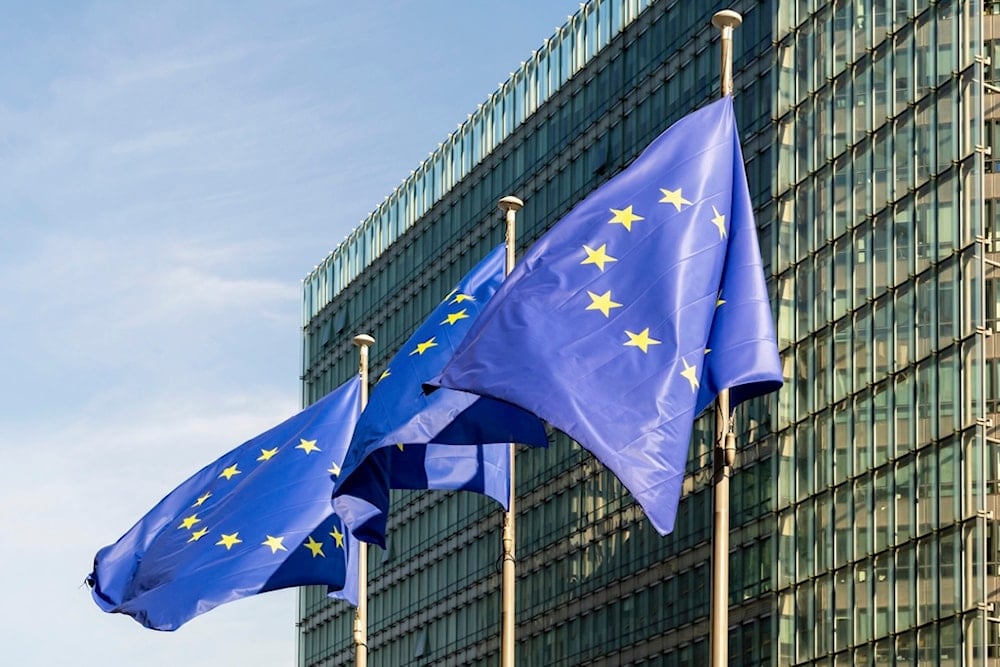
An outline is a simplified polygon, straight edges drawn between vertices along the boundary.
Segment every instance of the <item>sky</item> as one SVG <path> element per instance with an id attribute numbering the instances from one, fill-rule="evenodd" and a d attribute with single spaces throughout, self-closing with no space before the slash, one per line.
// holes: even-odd
<path id="1" fill-rule="evenodd" d="M 295 664 L 296 597 L 288 590 L 223 605 L 169 634 L 147 630 L 127 616 L 101 613 L 83 583 L 98 549 L 113 542 L 172 488 L 220 455 L 295 413 L 301 406 L 301 280 L 580 5 L 576 0 L 345 0 L 124 2 L 1 0 L 0 44 L 0 288 L 0 546 L 2 569 L 0 654 L 9 665 L 282 665 Z"/>

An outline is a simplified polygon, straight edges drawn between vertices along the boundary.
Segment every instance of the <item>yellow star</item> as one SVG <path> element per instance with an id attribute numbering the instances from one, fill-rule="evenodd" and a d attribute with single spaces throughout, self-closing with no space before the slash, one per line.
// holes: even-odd
<path id="1" fill-rule="evenodd" d="M 207 492 L 198 498 L 192 506 L 195 507 L 203 505 L 208 499 L 208 498 L 212 496 L 211 492 Z"/>
<path id="2" fill-rule="evenodd" d="M 455 289 L 454 289 L 446 295 L 442 301 L 442 303 L 446 302 L 454 296 L 458 292 L 457 288 Z"/>
<path id="3" fill-rule="evenodd" d="M 204 527 L 196 531 L 194 531 L 188 541 L 188 543 L 197 541 L 206 534 L 208 533 L 208 527 Z"/>
<path id="4" fill-rule="evenodd" d="M 713 211 L 715 214 L 711 221 L 718 228 L 720 235 L 720 239 L 726 237 L 725 219 L 725 215 L 724 217 L 713 204 Z"/>
<path id="5" fill-rule="evenodd" d="M 344 533 L 340 532 L 337 526 L 334 526 L 333 531 L 329 534 L 335 539 L 335 547 L 343 549 L 344 547 Z"/>
<path id="6" fill-rule="evenodd" d="M 341 467 L 335 463 L 332 463 L 332 465 L 330 469 L 328 469 L 328 472 L 335 476 L 339 476 L 339 475 L 341 471 Z"/>
<path id="7" fill-rule="evenodd" d="M 717 299 L 717 307 L 718 307 L 725 304 L 726 302 L 722 297 L 721 290 Z"/>
<path id="8" fill-rule="evenodd" d="M 380 375 L 379 380 L 380 381 L 390 376 L 392 372 L 388 368 Z"/>
<path id="9" fill-rule="evenodd" d="M 315 541 L 311 535 L 310 535 L 307 542 L 302 545 L 309 549 L 312 553 L 313 557 L 321 556 L 325 557 L 322 548 L 322 543 Z"/>
<path id="10" fill-rule="evenodd" d="M 660 203 L 666 203 L 674 205 L 677 211 L 681 210 L 682 205 L 691 205 L 691 202 L 685 199 L 682 195 L 682 189 L 671 190 L 660 188 L 664 196 L 661 198 Z"/>
<path id="11" fill-rule="evenodd" d="M 201 520 L 197 518 L 196 513 L 190 516 L 183 519 L 181 523 L 178 527 L 180 529 L 188 529 L 192 528 L 195 524 L 200 522 Z"/>
<path id="12" fill-rule="evenodd" d="M 455 295 L 450 304 L 456 304 L 461 303 L 465 301 L 475 301 L 475 299 L 472 295 L 468 295 L 463 293 L 455 294 Z"/>
<path id="13" fill-rule="evenodd" d="M 654 339 L 649 336 L 649 329 L 648 327 L 637 334 L 626 330 L 626 334 L 628 335 L 630 340 L 623 345 L 626 346 L 632 346 L 640 348 L 644 353 L 648 353 L 648 347 L 652 345 L 656 345 L 662 342 Z"/>
<path id="14" fill-rule="evenodd" d="M 422 355 L 424 352 L 432 347 L 436 347 L 438 345 L 435 341 L 435 337 L 431 337 L 430 339 L 422 343 L 418 343 L 416 349 L 411 352 L 410 356 L 417 354 Z"/>
<path id="15" fill-rule="evenodd" d="M 684 369 L 680 374 L 688 380 L 691 386 L 692 392 L 695 392 L 700 385 L 697 375 L 697 367 L 688 365 L 686 360 L 682 358 L 682 362 L 684 363 Z"/>
<path id="16" fill-rule="evenodd" d="M 611 300 L 611 291 L 609 290 L 602 295 L 598 295 L 592 292 L 588 291 L 590 297 L 592 302 L 585 310 L 598 310 L 606 317 L 610 317 L 610 309 L 622 307 L 622 304 L 615 302 Z"/>
<path id="17" fill-rule="evenodd" d="M 227 551 L 231 549 L 235 544 L 242 543 L 242 540 L 238 540 L 238 532 L 231 534 L 222 534 L 221 540 L 215 544 L 218 545 L 225 546 Z"/>
<path id="18" fill-rule="evenodd" d="M 631 205 L 622 210 L 614 209 L 610 209 L 614 216 L 609 222 L 609 224 L 621 224 L 629 231 L 631 231 L 631 226 L 633 222 L 644 220 L 644 218 L 633 213 L 633 206 Z"/>
<path id="19" fill-rule="evenodd" d="M 238 464 L 234 464 L 231 466 L 226 468 L 220 473 L 219 477 L 224 477 L 229 480 L 236 475 L 241 474 L 241 471 L 238 470 Z"/>
<path id="20" fill-rule="evenodd" d="M 286 547 L 284 547 L 282 543 L 284 538 L 282 537 L 274 537 L 267 534 L 267 538 L 261 545 L 270 547 L 272 551 L 272 554 L 275 553 L 279 550 L 287 551 Z"/>
<path id="21" fill-rule="evenodd" d="M 303 450 L 307 455 L 314 451 L 322 451 L 316 445 L 317 440 L 310 440 L 300 439 L 300 444 L 295 447 Z"/>
<path id="22" fill-rule="evenodd" d="M 585 245 L 584 244 L 583 248 L 587 254 L 587 258 L 582 261 L 580 265 L 587 264 L 594 264 L 603 272 L 607 263 L 616 262 L 616 258 L 612 257 L 606 253 L 606 244 L 603 244 L 595 250 Z"/>
<path id="23" fill-rule="evenodd" d="M 278 451 L 278 447 L 268 450 L 261 449 L 261 456 L 256 459 L 258 461 L 269 461 Z"/>
<path id="24" fill-rule="evenodd" d="M 399 450 L 400 451 L 404 451 L 404 444 L 402 443 L 397 443 L 396 445 Z"/>
<path id="25" fill-rule="evenodd" d="M 445 320 L 439 324 L 446 324 L 453 325 L 459 320 L 468 318 L 467 309 L 463 309 L 455 313 L 451 313 L 447 315 Z"/>

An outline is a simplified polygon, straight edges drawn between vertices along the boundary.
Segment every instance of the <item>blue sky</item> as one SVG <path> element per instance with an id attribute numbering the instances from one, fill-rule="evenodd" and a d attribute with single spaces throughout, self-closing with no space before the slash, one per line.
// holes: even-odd
<path id="1" fill-rule="evenodd" d="M 3 590 L 1 640 L 5 664 L 170 665 L 294 664 L 295 594 L 284 591 L 224 605 L 173 633 L 149 632 L 127 617 L 101 613 L 82 584 L 97 548 L 114 541 L 169 490 L 206 463 L 299 410 L 301 279 L 579 5 L 575 0 L 428 0 L 134 3 L 49 1 L 5 4 L 0 32 L 0 256 L 0 423 Z"/>

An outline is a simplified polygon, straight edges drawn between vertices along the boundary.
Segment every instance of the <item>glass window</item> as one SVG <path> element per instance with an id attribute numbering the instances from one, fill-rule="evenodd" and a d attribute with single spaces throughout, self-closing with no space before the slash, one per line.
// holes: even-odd
<path id="1" fill-rule="evenodd" d="M 796 458 L 795 462 L 796 488 L 796 498 L 800 500 L 813 494 L 815 477 L 814 470 L 815 458 L 813 425 L 807 421 L 797 427 L 796 431 L 795 446 Z"/>
<path id="2" fill-rule="evenodd" d="M 781 193 L 796 182 L 796 140 L 794 131 L 795 127 L 794 116 L 790 113 L 777 122 L 777 139 L 776 190 Z"/>
<path id="3" fill-rule="evenodd" d="M 889 86 L 891 62 L 891 50 L 884 46 L 875 51 L 872 58 L 872 114 L 875 128 L 884 124 L 890 112 Z"/>
<path id="4" fill-rule="evenodd" d="M 816 540 L 814 548 L 815 552 L 815 569 L 818 574 L 827 571 L 833 565 L 834 535 L 833 529 L 834 521 L 833 493 L 828 491 L 815 498 L 815 518 Z M 829 595 L 823 598 L 828 599 Z"/>
<path id="5" fill-rule="evenodd" d="M 955 439 L 950 439 L 940 446 L 938 463 L 939 471 L 938 487 L 939 493 L 939 518 L 941 526 L 945 526 L 956 521 L 958 514 L 958 505 L 960 498 L 960 468 L 958 461 L 957 445 Z"/>
<path id="6" fill-rule="evenodd" d="M 795 526 L 794 515 L 789 509 L 778 514 L 778 556 L 777 560 L 778 566 L 778 587 L 783 588 L 795 581 L 795 567 L 796 563 L 795 546 Z"/>
<path id="7" fill-rule="evenodd" d="M 943 531 L 940 535 L 939 577 L 940 596 L 939 600 L 941 617 L 953 614 L 962 607 L 961 593 L 962 589 L 961 580 L 961 567 L 960 541 L 957 528 L 953 527 Z"/>
<path id="8" fill-rule="evenodd" d="M 956 104 L 953 98 L 955 93 L 951 87 L 947 87 L 939 93 L 937 104 L 937 121 L 935 125 L 935 130 L 937 138 L 937 172 L 947 169 L 956 158 L 957 150 Z"/>
<path id="9" fill-rule="evenodd" d="M 812 576 L 815 572 L 816 554 L 817 545 L 815 531 L 815 510 L 813 502 L 809 501 L 798 506 L 797 510 L 796 531 L 796 545 L 795 552 L 797 559 L 797 575 L 799 579 Z"/>
<path id="10" fill-rule="evenodd" d="M 892 595 L 894 577 L 892 556 L 890 552 L 874 557 L 874 579 L 873 583 L 874 595 L 874 637 L 881 637 L 893 631 L 894 609 L 894 603 Z"/>
<path id="11" fill-rule="evenodd" d="M 907 105 L 914 97 L 913 89 L 914 79 L 913 65 L 914 51 L 914 33 L 910 26 L 906 26 L 894 35 L 893 73 L 895 102 L 894 107 L 897 114 L 905 110 Z M 896 0 L 898 9 L 900 2 Z"/>
<path id="12" fill-rule="evenodd" d="M 868 642 L 872 637 L 872 568 L 870 559 L 865 559 L 854 565 L 854 633 L 856 642 Z M 868 664 L 868 662 L 862 662 L 856 664 Z"/>
<path id="13" fill-rule="evenodd" d="M 787 429 L 778 438 L 778 449 L 776 459 L 778 467 L 777 481 L 778 485 L 778 508 L 786 507 L 791 504 L 794 492 L 794 435 L 792 429 Z"/>
<path id="14" fill-rule="evenodd" d="M 850 408 L 849 403 L 845 402 L 834 406 L 833 433 L 833 446 L 834 450 L 833 469 L 833 482 L 841 482 L 847 479 L 851 474 L 852 426 Z"/>
<path id="15" fill-rule="evenodd" d="M 795 621 L 796 617 L 795 608 L 795 599 L 789 590 L 778 595 L 778 639 L 777 654 L 778 664 L 793 664 L 796 659 L 794 654 L 796 634 Z"/>
<path id="16" fill-rule="evenodd" d="M 937 640 L 937 626 L 924 627 L 917 630 L 917 660 L 918 664 L 933 664 L 937 665 L 940 658 Z"/>
<path id="17" fill-rule="evenodd" d="M 816 623 L 816 613 L 812 582 L 810 581 L 796 588 L 796 639 L 798 650 L 798 660 L 803 661 L 811 659 L 815 653 L 814 638 Z"/>
<path id="18" fill-rule="evenodd" d="M 870 486 L 871 480 L 864 476 L 854 482 L 854 538 L 855 556 L 860 558 L 872 553 L 873 539 L 871 522 L 874 511 Z"/>
<path id="19" fill-rule="evenodd" d="M 893 303 L 887 294 L 875 302 L 872 309 L 873 314 L 872 321 L 873 326 L 872 335 L 874 346 L 874 380 L 877 381 L 883 378 L 889 373 L 895 352 L 895 346 L 893 338 Z"/>
<path id="20" fill-rule="evenodd" d="M 914 604 L 915 594 L 915 585 L 914 576 L 915 572 L 914 555 L 914 549 L 912 543 L 906 543 L 896 552 L 895 583 L 895 600 L 896 626 L 897 630 L 903 630 L 914 626 L 915 622 Z"/>
<path id="21" fill-rule="evenodd" d="M 836 648 L 840 649 L 850 646 L 853 642 L 853 622 L 854 616 L 853 583 L 853 567 L 845 567 L 838 570 L 834 573 L 834 641 Z"/>
<path id="22" fill-rule="evenodd" d="M 934 118 L 936 109 L 931 99 L 918 104 L 916 111 L 912 137 L 914 150 L 912 156 L 915 167 L 915 177 L 918 184 L 926 182 L 930 175 L 936 172 L 937 159 L 936 154 L 937 145 L 935 133 Z"/>
<path id="23" fill-rule="evenodd" d="M 854 12 L 852 23 L 854 32 L 854 61 L 863 56 L 872 45 L 871 0 L 858 0 L 853 2 Z"/>
<path id="24" fill-rule="evenodd" d="M 865 392 L 855 398 L 853 407 L 854 419 L 854 470 L 858 473 L 872 467 L 871 430 L 871 402 L 869 394 Z"/>
<path id="25" fill-rule="evenodd" d="M 833 493 L 834 528 L 835 528 L 833 544 L 833 559 L 838 564 L 848 563 L 852 557 L 852 528 L 854 520 L 853 504 L 854 500 L 854 495 L 850 486 L 845 484 L 836 488 Z"/>
<path id="26" fill-rule="evenodd" d="M 959 303 L 955 293 L 955 284 L 957 273 L 954 262 L 949 262 L 941 266 L 937 276 L 937 313 L 938 335 L 937 348 L 942 349 L 949 345 L 953 340 L 956 334 L 956 327 L 958 320 L 958 311 Z"/>
<path id="27" fill-rule="evenodd" d="M 894 540 L 892 532 L 893 528 L 892 513 L 893 506 L 892 493 L 891 466 L 886 466 L 874 472 L 874 551 L 879 552 L 887 548 Z"/>

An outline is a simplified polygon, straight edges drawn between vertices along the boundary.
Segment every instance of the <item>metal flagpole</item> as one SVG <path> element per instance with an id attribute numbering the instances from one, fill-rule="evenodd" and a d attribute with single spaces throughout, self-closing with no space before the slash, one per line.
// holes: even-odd
<path id="1" fill-rule="evenodd" d="M 735 437 L 731 429 L 730 394 L 728 388 L 719 392 L 716 404 L 716 438 L 713 463 L 714 503 L 711 584 L 711 667 L 723 667 L 728 664 L 728 604 L 730 501 L 730 479 L 735 457 Z M 721 31 L 721 96 L 733 95 L 732 54 L 732 37 L 734 28 L 742 23 L 741 14 L 731 10 L 721 10 L 712 17 L 712 24 Z"/>
<path id="2" fill-rule="evenodd" d="M 367 592 L 368 574 L 367 543 L 358 540 L 358 602 L 355 616 L 353 633 L 355 648 L 355 667 L 367 667 Z M 369 379 L 368 363 L 369 357 L 369 347 L 376 341 L 372 336 L 365 334 L 360 334 L 353 337 L 353 342 L 359 349 L 359 374 L 361 379 L 360 394 L 360 410 L 364 410 L 368 401 Z"/>
<path id="3" fill-rule="evenodd" d="M 502 599 L 501 622 L 501 667 L 515 667 L 516 642 L 515 637 L 515 589 L 516 585 L 515 568 L 515 502 L 516 498 L 515 475 L 515 445 L 511 442 L 509 464 L 510 484 L 508 508 L 504 515 L 502 538 L 503 552 L 501 589 Z M 506 254 L 505 275 L 511 275 L 515 261 L 516 214 L 523 206 L 523 201 L 513 196 L 507 196 L 498 201 L 499 209 L 505 213 L 506 230 L 505 234 Z"/>

